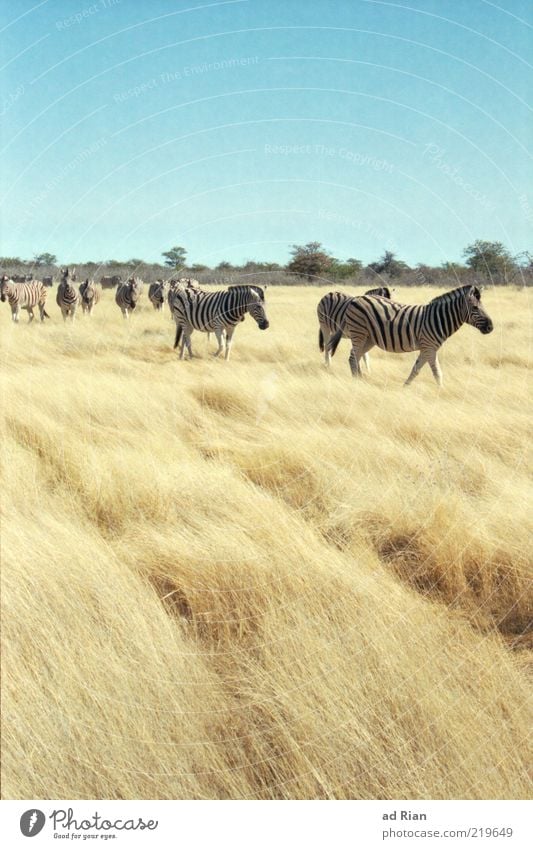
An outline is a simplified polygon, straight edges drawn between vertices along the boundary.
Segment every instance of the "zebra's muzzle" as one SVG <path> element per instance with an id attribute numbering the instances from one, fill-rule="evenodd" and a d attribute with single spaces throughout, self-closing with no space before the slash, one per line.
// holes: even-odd
<path id="1" fill-rule="evenodd" d="M 259 329 L 263 330 L 268 329 L 269 325 L 269 324 L 268 320 L 263 320 L 265 321 L 258 322 L 258 325 Z"/>
<path id="2" fill-rule="evenodd" d="M 3 302 L 5 302 L 6 298 L 5 294 L 3 292 L 0 297 L 0 300 Z"/>
<path id="3" fill-rule="evenodd" d="M 493 331 L 494 327 L 492 321 L 489 321 L 479 328 L 481 329 L 480 330 L 483 335 L 487 335 L 491 333 Z"/>

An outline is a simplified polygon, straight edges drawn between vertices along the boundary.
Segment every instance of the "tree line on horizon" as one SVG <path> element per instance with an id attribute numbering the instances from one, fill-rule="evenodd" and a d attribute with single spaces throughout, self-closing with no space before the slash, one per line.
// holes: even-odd
<path id="1" fill-rule="evenodd" d="M 179 245 L 162 253 L 164 263 L 148 263 L 138 257 L 125 261 L 112 259 L 100 262 L 75 263 L 82 277 L 98 276 L 109 271 L 122 277 L 137 274 L 150 281 L 173 274 L 196 277 L 202 282 L 229 283 L 244 277 L 249 282 L 259 283 L 268 274 L 268 282 L 273 284 L 296 285 L 303 283 L 322 285 L 327 282 L 354 283 L 377 279 L 396 282 L 400 285 L 438 285 L 452 281 L 459 285 L 474 281 L 496 285 L 533 285 L 533 254 L 527 251 L 513 256 L 501 242 L 478 239 L 463 250 L 463 263 L 446 262 L 437 267 L 420 263 L 412 267 L 397 257 L 395 252 L 386 249 L 379 259 L 365 266 L 359 259 L 351 257 L 343 261 L 336 258 L 318 241 L 290 246 L 290 260 L 286 265 L 270 262 L 258 262 L 251 260 L 239 266 L 223 260 L 213 267 L 198 263 L 187 264 L 187 250 Z M 18 257 L 0 257 L 1 273 L 45 275 L 57 276 L 59 268 L 56 255 L 46 252 L 34 256 L 32 260 L 25 260 Z"/>

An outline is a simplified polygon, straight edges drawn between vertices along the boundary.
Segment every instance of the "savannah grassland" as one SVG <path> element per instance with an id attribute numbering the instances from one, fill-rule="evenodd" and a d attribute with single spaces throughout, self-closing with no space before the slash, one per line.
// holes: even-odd
<path id="1" fill-rule="evenodd" d="M 11 326 L 8 304 L 1 304 L 4 476 L 2 542 L 3 661 L 3 798 L 522 798 L 528 795 L 531 632 L 530 513 L 526 382 L 529 351 L 530 296 L 527 291 L 488 289 L 483 300 L 496 328 L 490 337 L 464 326 L 441 350 L 444 386 L 439 392 L 427 365 L 410 388 L 402 388 L 414 357 L 371 352 L 372 375 L 358 384 L 349 377 L 347 340 L 342 341 L 328 375 L 318 351 L 316 305 L 325 288 L 273 288 L 266 291 L 270 329 L 261 333 L 249 316 L 237 329 L 230 363 L 212 359 L 205 335 L 193 335 L 197 359 L 177 362 L 168 310 L 155 314 L 148 303 L 126 323 L 108 291 L 92 317 L 64 326 L 50 291 L 48 322 Z M 441 290 L 411 290 L 397 292 L 399 301 L 425 302 Z"/>

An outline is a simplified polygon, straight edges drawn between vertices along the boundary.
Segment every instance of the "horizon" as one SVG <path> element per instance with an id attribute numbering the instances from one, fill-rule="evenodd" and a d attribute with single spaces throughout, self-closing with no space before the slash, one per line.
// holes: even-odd
<path id="1" fill-rule="evenodd" d="M 190 265 L 257 262 L 288 263 L 290 246 L 319 240 L 340 262 L 354 256 L 367 266 L 389 249 L 410 266 L 462 263 L 462 250 L 477 239 L 502 242 L 513 256 L 529 249 L 533 210 L 529 186 L 533 169 L 527 148 L 531 125 L 531 66 L 526 60 L 533 18 L 533 6 L 524 0 L 513 0 L 497 7 L 484 0 L 453 6 L 443 0 L 413 0 L 409 7 L 382 0 L 313 4 L 235 0 L 187 5 L 155 0 L 148 10 L 127 0 L 102 0 L 92 3 L 46 0 L 33 8 L 28 0 L 17 0 L 3 15 L 6 60 L 3 72 L 4 176 L 1 254 L 5 256 L 34 256 L 45 251 L 57 255 L 59 264 L 92 262 L 78 256 L 143 257 L 146 264 L 161 263 L 161 254 L 177 244 L 185 247 Z"/>

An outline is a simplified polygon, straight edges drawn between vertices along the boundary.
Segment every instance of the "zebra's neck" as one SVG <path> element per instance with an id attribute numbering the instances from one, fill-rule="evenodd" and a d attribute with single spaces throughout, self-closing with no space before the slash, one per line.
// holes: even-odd
<path id="1" fill-rule="evenodd" d="M 424 325 L 430 333 L 433 339 L 441 344 L 458 330 L 467 319 L 467 308 L 463 290 L 457 289 L 434 299 L 424 307 Z"/>

